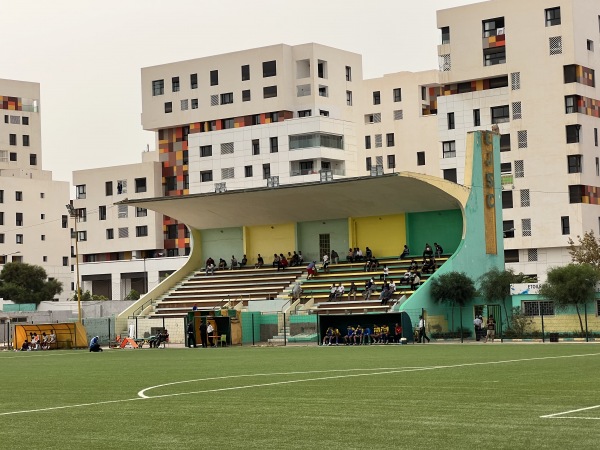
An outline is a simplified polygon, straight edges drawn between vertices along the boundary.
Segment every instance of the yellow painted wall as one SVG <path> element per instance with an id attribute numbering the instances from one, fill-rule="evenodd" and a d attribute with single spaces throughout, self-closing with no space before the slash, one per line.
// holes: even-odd
<path id="1" fill-rule="evenodd" d="M 354 218 L 350 219 L 350 225 L 351 229 L 350 234 L 354 240 L 352 247 L 359 247 L 364 252 L 367 246 L 371 249 L 376 257 L 391 256 L 400 255 L 404 246 L 407 242 L 405 216 L 403 213 L 396 215 L 387 215 L 368 217 Z"/>
<path id="2" fill-rule="evenodd" d="M 255 264 L 259 252 L 263 257 L 266 265 L 272 264 L 274 253 L 287 255 L 287 252 L 293 252 L 296 248 L 296 231 L 294 223 L 285 224 L 247 227 L 245 227 L 245 234 L 244 232 L 246 253 L 248 260 L 248 264 Z"/>
<path id="3" fill-rule="evenodd" d="M 575 314 L 559 314 L 552 316 L 544 316 L 544 328 L 546 332 L 580 332 L 581 328 L 578 316 L 575 312 Z M 593 311 L 590 315 L 589 311 L 588 313 L 587 320 L 588 330 L 596 332 L 600 331 L 600 317 L 595 315 Z M 532 330 L 541 331 L 541 318 L 538 316 L 533 318 L 533 322 L 530 329 Z M 585 330 L 585 319 L 583 311 L 581 313 L 581 319 Z"/>

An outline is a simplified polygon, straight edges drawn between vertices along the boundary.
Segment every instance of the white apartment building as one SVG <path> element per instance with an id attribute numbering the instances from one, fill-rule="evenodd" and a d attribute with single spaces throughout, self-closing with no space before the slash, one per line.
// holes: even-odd
<path id="1" fill-rule="evenodd" d="M 69 182 L 53 181 L 51 172 L 42 170 L 41 120 L 40 105 L 40 87 L 37 83 L 0 79 L 0 174 L 0 265 L 9 262 L 22 262 L 43 267 L 46 271 L 48 276 L 62 282 L 63 292 L 55 298 L 62 300 L 72 297 L 72 277 L 70 259 L 70 239 L 68 217 L 65 205 L 69 200 Z"/>
<path id="2" fill-rule="evenodd" d="M 76 171 L 72 173 L 77 197 L 72 201 L 78 217 L 77 225 L 79 264 L 82 291 L 104 296 L 112 300 L 123 300 L 133 288 L 140 293 L 146 293 L 183 264 L 185 257 L 166 257 L 165 234 L 163 230 L 163 216 L 147 209 L 113 204 L 127 198 L 157 197 L 162 195 L 161 165 L 158 161 L 158 152 L 143 152 L 141 163 Z"/>
<path id="3" fill-rule="evenodd" d="M 506 266 L 527 274 L 538 274 L 542 282 L 548 268 L 570 262 L 566 241 L 592 229 L 598 236 L 600 223 L 598 192 L 600 184 L 600 152 L 598 138 L 600 97 L 595 82 L 595 71 L 599 68 L 600 32 L 600 2 L 592 0 L 534 0 L 525 2 L 514 0 L 493 0 L 476 4 L 438 11 L 437 22 L 443 40 L 438 47 L 440 66 L 440 90 L 438 99 L 438 121 L 443 169 L 457 168 L 460 184 L 465 133 L 475 129 L 497 126 L 501 135 Z"/>

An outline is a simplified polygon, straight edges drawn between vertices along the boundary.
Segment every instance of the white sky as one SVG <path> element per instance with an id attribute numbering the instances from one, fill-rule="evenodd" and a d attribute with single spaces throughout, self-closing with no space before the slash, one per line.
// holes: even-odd
<path id="1" fill-rule="evenodd" d="M 403 70 L 416 71 L 437 68 L 437 46 L 439 38 L 435 10 L 474 3 L 474 0 L 263 0 L 101 0 L 30 0 L 26 1 L 0 0 L 0 43 L 0 78 L 41 83 L 41 92 L 43 169 L 54 171 L 54 179 L 71 181 L 71 171 L 139 162 L 147 144 L 154 150 L 154 134 L 142 130 L 140 122 L 141 106 L 140 69 L 144 67 L 281 43 L 292 45 L 314 42 L 362 54 L 365 79 Z"/>

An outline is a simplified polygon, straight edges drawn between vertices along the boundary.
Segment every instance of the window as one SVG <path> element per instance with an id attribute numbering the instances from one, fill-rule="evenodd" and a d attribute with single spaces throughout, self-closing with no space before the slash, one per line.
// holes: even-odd
<path id="1" fill-rule="evenodd" d="M 232 154 L 234 153 L 234 144 L 233 142 L 230 142 L 226 143 L 221 143 L 220 146 L 221 152 L 220 150 L 221 155 Z"/>
<path id="2" fill-rule="evenodd" d="M 87 241 L 87 231 L 78 231 L 77 234 L 77 241 Z"/>
<path id="3" fill-rule="evenodd" d="M 16 234 L 16 244 L 23 244 L 23 234 Z"/>
<path id="4" fill-rule="evenodd" d="M 4 233 L 0 233 L 0 243 L 5 243 L 5 237 Z"/>
<path id="5" fill-rule="evenodd" d="M 376 113 L 372 114 L 368 114 L 364 116 L 365 118 L 365 122 L 366 124 L 373 123 L 380 123 L 381 121 L 381 113 Z"/>
<path id="6" fill-rule="evenodd" d="M 164 105 L 164 112 L 167 113 L 171 113 L 172 111 L 172 102 L 165 102 Z"/>
<path id="7" fill-rule="evenodd" d="M 427 101 L 427 90 L 425 86 L 421 86 L 421 100 L 425 101 L 426 99 Z"/>
<path id="8" fill-rule="evenodd" d="M 365 136 L 365 148 L 367 149 L 371 149 L 371 136 Z"/>
<path id="9" fill-rule="evenodd" d="M 178 235 L 177 225 L 168 225 L 166 235 L 167 233 L 166 239 L 177 239 Z"/>
<path id="10" fill-rule="evenodd" d="M 502 209 L 509 209 L 513 208 L 513 193 L 512 189 L 507 191 L 502 191 Z"/>
<path id="11" fill-rule="evenodd" d="M 152 82 L 153 96 L 163 95 L 164 93 L 164 80 L 156 80 Z"/>
<path id="12" fill-rule="evenodd" d="M 213 94 L 215 95 L 210 95 L 210 102 L 211 106 L 218 106 L 219 104 L 219 98 L 218 94 Z M 210 130 L 213 131 L 213 129 Z"/>
<path id="13" fill-rule="evenodd" d="M 113 183 L 112 181 L 109 181 L 105 182 L 105 195 L 108 196 L 112 196 L 113 194 Z"/>
<path id="14" fill-rule="evenodd" d="M 231 179 L 235 178 L 235 171 L 233 167 L 228 167 L 230 168 L 221 168 L 221 179 Z M 221 183 L 222 186 L 225 187 L 225 183 Z M 216 183 L 216 185 L 218 184 L 220 183 Z"/>
<path id="15" fill-rule="evenodd" d="M 277 86 L 265 86 L 267 87 L 263 87 L 263 98 L 270 98 L 277 97 Z"/>
<path id="16" fill-rule="evenodd" d="M 578 96 L 576 95 L 572 95 L 568 96 L 565 96 L 565 112 L 566 114 L 575 113 L 578 111 L 577 106 L 578 100 Z"/>
<path id="17" fill-rule="evenodd" d="M 30 159 L 30 165 L 34 166 L 37 165 L 37 155 L 35 154 L 31 154 L 29 155 Z"/>
<path id="18" fill-rule="evenodd" d="M 277 153 L 278 151 L 278 137 L 271 137 L 270 140 L 270 153 Z"/>
<path id="19" fill-rule="evenodd" d="M 507 105 L 496 107 L 491 107 L 491 116 L 492 124 L 497 124 L 502 123 L 509 122 L 510 118 L 509 113 L 509 106 Z"/>
<path id="20" fill-rule="evenodd" d="M 29 117 L 24 116 L 23 118 L 22 116 L 22 124 L 25 125 L 29 125 Z"/>
<path id="21" fill-rule="evenodd" d="M 530 207 L 530 190 L 528 189 L 522 189 L 520 192 L 520 203 L 521 207 Z"/>
<path id="22" fill-rule="evenodd" d="M 105 205 L 101 205 L 103 206 L 99 206 L 99 220 L 106 220 L 107 214 L 107 210 Z"/>
<path id="23" fill-rule="evenodd" d="M 587 49 L 588 51 L 592 51 L 593 53 L 594 49 L 593 41 L 588 39 L 587 42 Z"/>
<path id="24" fill-rule="evenodd" d="M 599 144 L 598 133 L 598 128 L 594 128 L 594 144 L 597 148 Z"/>
<path id="25" fill-rule="evenodd" d="M 319 96 L 324 97 L 328 97 L 328 88 L 327 86 L 319 85 L 318 91 L 319 95 Z"/>
<path id="26" fill-rule="evenodd" d="M 373 104 L 375 105 L 379 105 L 381 102 L 380 91 L 374 91 L 373 94 Z"/>
<path id="27" fill-rule="evenodd" d="M 393 91 L 393 101 L 395 102 L 399 102 L 402 100 L 401 89 L 402 88 L 394 88 Z"/>
<path id="28" fill-rule="evenodd" d="M 503 237 L 506 238 L 514 238 L 514 232 L 515 230 L 514 225 L 514 221 L 512 220 L 507 220 L 503 221 Z"/>
<path id="29" fill-rule="evenodd" d="M 545 9 L 545 19 L 546 27 L 558 25 L 562 24 L 561 23 L 561 16 L 560 7 L 555 7 L 553 8 Z"/>
<path id="30" fill-rule="evenodd" d="M 241 77 L 242 81 L 245 81 L 250 80 L 250 66 L 248 65 L 242 65 L 241 68 Z"/>
<path id="31" fill-rule="evenodd" d="M 568 162 L 568 173 L 581 173 L 582 171 L 582 155 L 569 155 L 567 156 Z"/>
<path id="32" fill-rule="evenodd" d="M 387 158 L 387 164 L 389 169 L 393 169 L 396 167 L 395 160 L 395 155 L 388 155 Z"/>
<path id="33" fill-rule="evenodd" d="M 214 86 L 219 84 L 218 79 L 218 70 L 214 70 L 210 71 L 210 85 L 213 86 Z"/>
<path id="34" fill-rule="evenodd" d="M 119 195 L 127 193 L 127 180 L 117 180 L 117 194 Z"/>
<path id="35" fill-rule="evenodd" d="M 243 90 L 242 93 L 242 102 L 246 102 L 251 100 L 251 91 L 249 90 Z"/>
<path id="36" fill-rule="evenodd" d="M 496 47 L 483 50 L 484 62 L 484 66 L 489 66 L 506 63 L 506 52 L 505 47 Z"/>
<path id="37" fill-rule="evenodd" d="M 347 106 L 352 106 L 352 91 L 346 91 L 346 102 Z"/>
<path id="38" fill-rule="evenodd" d="M 456 157 L 456 146 L 455 141 L 445 141 L 447 142 L 443 142 L 443 158 L 451 158 Z"/>
<path id="39" fill-rule="evenodd" d="M 561 219 L 561 225 L 562 235 L 566 235 L 570 234 L 570 225 L 569 216 L 562 216 Z"/>
<path id="40" fill-rule="evenodd" d="M 329 115 L 329 111 L 320 109 L 319 112 L 320 115 L 326 117 L 330 116 Z"/>
<path id="41" fill-rule="evenodd" d="M 498 18 L 490 19 L 482 21 L 483 37 L 487 37 L 500 35 L 504 34 L 504 17 L 500 17 Z"/>
<path id="42" fill-rule="evenodd" d="M 577 124 L 573 125 L 567 125 L 566 128 L 566 142 L 569 143 L 579 143 L 580 141 L 580 137 L 581 125 Z"/>
<path id="43" fill-rule="evenodd" d="M 481 126 L 480 111 L 480 109 L 474 109 L 473 112 L 473 125 L 476 126 Z"/>
<path id="44" fill-rule="evenodd" d="M 69 258 L 67 256 L 63 256 L 62 259 L 62 265 L 66 267 L 67 266 L 69 265 Z"/>
<path id="45" fill-rule="evenodd" d="M 210 182 L 214 179 L 213 178 L 212 170 L 208 171 L 201 171 L 200 174 L 200 181 L 203 182 Z"/>
<path id="46" fill-rule="evenodd" d="M 387 133 L 386 136 L 386 141 L 387 147 L 392 147 L 396 144 L 395 143 L 394 133 Z"/>
<path id="47" fill-rule="evenodd" d="M 442 45 L 451 43 L 450 42 L 450 28 L 448 27 L 442 27 L 441 30 L 441 41 Z"/>
<path id="48" fill-rule="evenodd" d="M 457 171 L 454 167 L 454 169 L 444 169 L 443 172 L 443 177 L 444 179 L 452 182 L 457 183 Z"/>
<path id="49" fill-rule="evenodd" d="M 450 112 L 452 113 L 447 113 L 447 126 L 449 130 L 454 129 L 455 129 L 455 117 L 454 112 Z"/>
<path id="50" fill-rule="evenodd" d="M 206 145 L 204 146 L 200 146 L 200 156 L 203 157 L 208 157 L 212 156 L 212 145 Z"/>
<path id="51" fill-rule="evenodd" d="M 549 38 L 549 54 L 551 55 L 555 55 L 562 54 L 562 36 L 555 36 Z"/>
<path id="52" fill-rule="evenodd" d="M 222 129 L 230 129 L 234 128 L 234 120 L 233 118 L 230 118 L 226 119 L 222 119 L 221 123 Z"/>
<path id="53" fill-rule="evenodd" d="M 145 224 L 144 226 L 136 226 L 136 237 L 143 237 L 148 236 L 148 228 Z"/>
<path id="54" fill-rule="evenodd" d="M 577 82 L 577 65 L 573 64 L 571 65 L 565 65 L 563 69 L 564 80 L 564 84 Z"/>
<path id="55" fill-rule="evenodd" d="M 596 157 L 595 160 L 596 172 L 596 176 L 600 176 L 600 158 Z"/>
<path id="56" fill-rule="evenodd" d="M 76 188 L 76 199 L 85 199 L 86 197 L 86 185 L 84 184 L 82 185 L 77 185 Z"/>
<path id="57" fill-rule="evenodd" d="M 9 145 L 16 146 L 17 144 L 17 135 L 15 134 L 9 134 Z"/>
<path id="58" fill-rule="evenodd" d="M 180 86 L 179 77 L 172 77 L 172 92 L 179 92 L 180 90 Z"/>
<path id="59" fill-rule="evenodd" d="M 30 146 L 30 139 L 29 135 L 23 135 L 22 138 L 22 145 L 27 147 Z"/>
<path id="60" fill-rule="evenodd" d="M 119 219 L 124 218 L 128 218 L 128 206 L 126 205 L 118 205 L 118 217 Z"/>
<path id="61" fill-rule="evenodd" d="M 147 217 L 147 210 L 146 208 L 136 207 L 135 214 L 136 217 Z"/>
<path id="62" fill-rule="evenodd" d="M 17 153 L 15 152 L 10 152 L 9 157 L 10 161 L 17 161 Z"/>
<path id="63" fill-rule="evenodd" d="M 312 112 L 309 108 L 309 110 L 302 110 L 298 111 L 298 116 L 299 118 L 310 117 Z"/>
<path id="64" fill-rule="evenodd" d="M 259 139 L 256 139 L 252 140 L 252 149 L 253 155 L 259 155 L 260 153 L 260 146 Z"/>
<path id="65" fill-rule="evenodd" d="M 375 142 L 375 148 L 381 148 L 382 146 L 382 134 L 375 134 L 374 138 Z"/>
<path id="66" fill-rule="evenodd" d="M 193 89 L 197 89 L 198 85 L 198 78 L 197 74 L 191 74 L 190 77 L 190 88 Z"/>
<path id="67" fill-rule="evenodd" d="M 68 228 L 68 217 L 67 215 L 63 215 L 61 216 L 62 222 L 62 228 Z"/>
<path id="68" fill-rule="evenodd" d="M 276 76 L 277 72 L 276 69 L 276 62 L 274 59 L 273 61 L 269 61 L 265 62 L 262 63 L 263 71 L 263 78 Z"/>
<path id="69" fill-rule="evenodd" d="M 138 193 L 146 192 L 147 188 L 146 183 L 146 179 L 145 177 L 143 178 L 136 178 L 135 181 L 135 192 Z"/>
<path id="70" fill-rule="evenodd" d="M 532 236 L 532 230 L 531 219 L 527 218 L 528 219 L 521 219 L 522 232 L 522 236 L 524 237 L 528 237 Z"/>
<path id="71" fill-rule="evenodd" d="M 504 134 L 500 135 L 500 151 L 503 152 L 510 151 L 511 149 L 511 138 L 510 134 Z"/>
<path id="72" fill-rule="evenodd" d="M 422 166 L 425 165 L 425 152 L 421 151 L 423 152 L 417 152 L 417 164 L 418 166 Z"/>
<path id="73" fill-rule="evenodd" d="M 118 238 L 128 238 L 129 236 L 129 231 L 128 227 L 121 227 L 119 228 L 118 229 Z"/>
<path id="74" fill-rule="evenodd" d="M 270 164 L 266 163 L 267 164 L 263 164 L 263 179 L 267 179 L 270 178 L 271 174 L 270 169 Z"/>
<path id="75" fill-rule="evenodd" d="M 279 113 L 277 112 L 270 112 L 272 113 L 268 113 L 268 118 L 271 124 L 279 121 Z"/>
<path id="76" fill-rule="evenodd" d="M 198 100 L 197 98 L 195 99 L 191 99 L 191 109 L 198 109 Z"/>
<path id="77" fill-rule="evenodd" d="M 23 213 L 17 212 L 15 216 L 15 225 L 18 226 L 23 226 Z"/>
<path id="78" fill-rule="evenodd" d="M 252 177 L 253 175 L 253 166 L 249 165 L 251 166 L 245 166 L 245 177 Z"/>
<path id="79" fill-rule="evenodd" d="M 350 65 L 345 67 L 346 81 L 352 81 L 352 73 Z"/>
<path id="80" fill-rule="evenodd" d="M 183 111 L 188 110 L 189 106 L 189 102 L 188 99 L 184 99 L 180 101 L 181 110 Z"/>
<path id="81" fill-rule="evenodd" d="M 317 73 L 319 78 L 327 78 L 327 63 L 326 61 L 318 60 L 317 69 Z"/>
<path id="82" fill-rule="evenodd" d="M 367 157 L 366 160 L 366 170 L 369 171 L 371 170 L 372 166 L 372 161 L 371 157 Z"/>
<path id="83" fill-rule="evenodd" d="M 522 303 L 524 315 L 529 316 L 537 316 L 544 315 L 542 316 L 550 315 L 554 315 L 554 301 L 523 301 Z"/>
<path id="84" fill-rule="evenodd" d="M 220 95 L 220 101 L 221 105 L 225 104 L 229 104 L 233 103 L 233 93 L 224 93 Z"/>
<path id="85" fill-rule="evenodd" d="M 583 197 L 585 193 L 585 187 L 581 185 L 569 185 L 569 203 L 573 204 L 578 203 L 582 203 L 583 201 Z"/>

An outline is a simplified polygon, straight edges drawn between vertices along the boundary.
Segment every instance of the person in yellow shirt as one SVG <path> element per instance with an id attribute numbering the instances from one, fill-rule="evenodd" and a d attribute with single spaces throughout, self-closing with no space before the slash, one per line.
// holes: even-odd
<path id="1" fill-rule="evenodd" d="M 380 341 L 381 331 L 381 327 L 375 324 L 373 326 L 373 331 L 372 335 L 373 341 L 374 343 L 378 343 Z"/>
<path id="2" fill-rule="evenodd" d="M 330 343 L 333 343 L 333 340 L 335 340 L 335 345 L 339 345 L 339 340 L 341 336 L 341 334 L 338 328 L 334 328 L 333 331 L 333 333 L 330 339 Z"/>
<path id="3" fill-rule="evenodd" d="M 387 324 L 383 324 L 385 325 L 382 325 L 381 330 L 380 342 L 386 344 L 388 343 L 389 335 L 389 327 Z"/>

